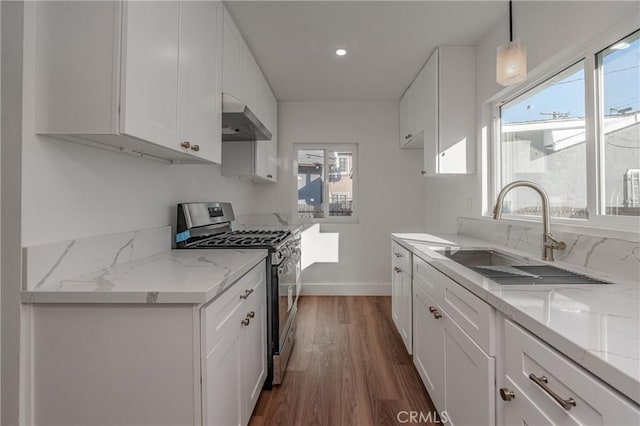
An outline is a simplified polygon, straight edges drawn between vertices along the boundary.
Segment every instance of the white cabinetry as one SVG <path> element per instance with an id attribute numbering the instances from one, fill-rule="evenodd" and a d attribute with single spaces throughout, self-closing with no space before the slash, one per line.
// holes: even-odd
<path id="1" fill-rule="evenodd" d="M 411 253 L 406 249 L 392 241 L 392 318 L 410 355 L 412 352 L 413 339 L 412 324 L 412 289 L 411 266 Z"/>
<path id="2" fill-rule="evenodd" d="M 220 162 L 221 141 L 220 128 L 221 113 L 220 90 L 222 67 L 221 30 L 222 5 L 217 2 L 137 1 L 127 2 L 72 2 L 40 2 L 25 10 L 25 32 L 33 33 L 36 37 L 26 37 L 25 55 L 35 54 L 36 133 L 175 162 Z"/>
<path id="3" fill-rule="evenodd" d="M 222 174 L 228 176 L 239 176 L 248 178 L 253 181 L 268 183 L 277 181 L 277 101 L 269 85 L 229 14 L 225 8 L 224 17 L 223 54 L 224 58 L 223 73 L 223 92 L 230 94 L 245 103 L 272 134 L 271 141 L 235 141 L 223 142 L 222 155 Z"/>
<path id="4" fill-rule="evenodd" d="M 423 175 L 452 174 L 475 173 L 475 141 L 476 137 L 475 120 L 475 47 L 459 46 L 440 46 L 432 53 L 424 68 L 425 111 L 424 132 L 424 166 Z"/>
<path id="5" fill-rule="evenodd" d="M 242 279 L 242 283 L 202 310 L 203 356 L 203 393 L 203 425 L 246 425 L 254 408 L 266 376 L 266 359 L 267 355 L 266 340 L 266 284 L 264 272 L 255 269 Z M 263 269 L 265 264 L 259 264 Z"/>
<path id="6" fill-rule="evenodd" d="M 25 424 L 42 425 L 77 425 L 98 424 L 107 426 L 126 425 L 168 426 L 179 425 L 247 425 L 265 380 L 267 355 L 266 267 L 264 259 L 208 305 L 159 303 L 149 304 L 46 304 L 24 305 L 29 345 L 28 351 L 30 374 Z"/>
<path id="7" fill-rule="evenodd" d="M 504 425 L 521 424 L 554 425 L 591 425 L 595 424 L 612 425 L 640 425 L 640 409 L 613 391 L 603 383 L 537 338 L 508 319 L 504 319 L 504 356 L 502 360 L 503 376 L 498 380 L 503 396 L 499 403 L 500 423 Z"/>
<path id="8" fill-rule="evenodd" d="M 401 148 L 422 148 L 423 144 L 423 136 L 425 121 L 426 108 L 425 89 L 425 78 L 424 69 L 422 69 L 415 78 L 400 100 L 399 112 L 400 128 L 400 144 Z"/>
<path id="9" fill-rule="evenodd" d="M 494 358 L 475 340 L 493 332 L 489 326 L 495 322 L 482 314 L 475 316 L 470 313 L 488 311 L 489 316 L 494 316 L 493 308 L 461 287 L 454 283 L 459 288 L 450 288 L 451 280 L 417 256 L 413 256 L 413 298 L 414 302 L 413 327 L 414 363 L 432 400 L 438 410 L 447 412 L 450 423 L 454 425 L 495 424 L 495 402 L 494 395 L 495 365 Z M 483 318 L 481 323 L 473 318 Z M 493 342 L 494 338 L 489 338 L 487 342 Z M 472 334 L 467 334 L 466 330 L 471 330 Z"/>

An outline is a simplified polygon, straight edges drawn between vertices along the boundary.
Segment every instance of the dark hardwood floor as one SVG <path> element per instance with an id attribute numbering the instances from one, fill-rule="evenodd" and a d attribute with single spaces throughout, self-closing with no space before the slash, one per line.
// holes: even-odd
<path id="1" fill-rule="evenodd" d="M 251 426 L 266 425 L 324 426 L 351 425 L 358 426 L 412 424 L 435 424 L 427 423 L 407 422 L 409 414 L 399 412 L 421 412 L 426 416 L 434 410 L 425 390 L 391 318 L 391 297 L 323 297 L 308 296 L 299 298 L 296 339 L 283 384 L 262 392 L 250 422 Z"/>

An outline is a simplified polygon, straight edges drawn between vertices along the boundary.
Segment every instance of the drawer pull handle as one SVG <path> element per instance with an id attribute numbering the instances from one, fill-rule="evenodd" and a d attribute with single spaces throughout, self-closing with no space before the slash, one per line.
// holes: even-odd
<path id="1" fill-rule="evenodd" d="M 246 318 L 242 320 L 241 323 L 242 326 L 248 326 L 250 323 L 250 319 L 248 318 Z"/>
<path id="2" fill-rule="evenodd" d="M 396 273 L 400 273 L 401 271 L 401 269 L 400 268 L 396 266 L 395 268 L 394 266 L 394 270 Z"/>
<path id="3" fill-rule="evenodd" d="M 548 380 L 546 376 L 537 377 L 532 372 L 529 376 L 530 381 L 531 380 L 544 390 L 548 394 L 563 408 L 568 411 L 572 408 L 576 406 L 576 401 L 572 398 L 566 399 L 566 400 L 562 398 L 551 389 L 547 386 Z"/>
<path id="4" fill-rule="evenodd" d="M 241 299 L 245 299 L 246 300 L 249 296 L 250 294 L 254 292 L 254 289 L 247 289 L 244 294 L 239 296 Z"/>
<path id="5" fill-rule="evenodd" d="M 255 312 L 253 311 L 249 311 L 251 312 L 247 313 L 247 318 L 253 319 L 255 316 Z"/>
<path id="6" fill-rule="evenodd" d="M 394 252 L 394 255 L 398 258 L 399 258 L 403 256 L 399 253 Z"/>
<path id="7" fill-rule="evenodd" d="M 515 398 L 515 393 L 506 388 L 501 388 L 500 391 L 500 395 L 503 400 L 508 402 Z"/>
<path id="8" fill-rule="evenodd" d="M 429 307 L 429 312 L 432 313 L 435 319 L 440 319 L 442 318 L 442 314 L 436 308 L 432 306 Z"/>

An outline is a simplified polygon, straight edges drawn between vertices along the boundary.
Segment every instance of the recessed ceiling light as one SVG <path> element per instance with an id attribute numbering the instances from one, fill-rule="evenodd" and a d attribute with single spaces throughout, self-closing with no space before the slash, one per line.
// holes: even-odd
<path id="1" fill-rule="evenodd" d="M 336 53 L 337 56 L 345 56 L 347 52 L 346 50 L 341 48 L 342 49 L 337 49 L 335 53 Z"/>
<path id="2" fill-rule="evenodd" d="M 611 47 L 612 50 L 622 50 L 627 48 L 631 46 L 630 45 L 628 42 L 622 41 L 617 43 L 612 46 Z"/>

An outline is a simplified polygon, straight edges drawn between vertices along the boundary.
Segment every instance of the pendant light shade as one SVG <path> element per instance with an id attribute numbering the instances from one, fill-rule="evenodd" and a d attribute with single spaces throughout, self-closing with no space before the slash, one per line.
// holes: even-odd
<path id="1" fill-rule="evenodd" d="M 518 39 L 497 47 L 496 79 L 499 84 L 503 86 L 507 86 L 521 82 L 527 79 L 527 62 L 526 47 L 522 41 Z"/>
<path id="2" fill-rule="evenodd" d="M 521 82 L 527 79 L 527 60 L 526 47 L 520 39 L 513 40 L 512 15 L 512 3 L 510 0 L 509 5 L 509 19 L 510 41 L 509 43 L 502 45 L 497 48 L 496 73 L 496 79 L 499 84 L 503 86 L 507 86 Z"/>

